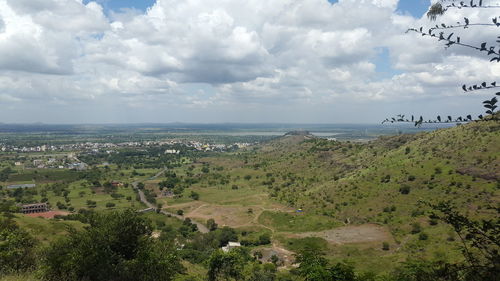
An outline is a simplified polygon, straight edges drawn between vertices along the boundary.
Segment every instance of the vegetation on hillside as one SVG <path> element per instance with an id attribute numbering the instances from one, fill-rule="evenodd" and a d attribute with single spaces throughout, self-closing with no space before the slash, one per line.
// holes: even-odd
<path id="1" fill-rule="evenodd" d="M 95 165 L 87 171 L 72 171 L 72 176 L 59 180 L 53 175 L 36 179 L 37 187 L 0 190 L 3 227 L 0 257 L 6 260 L 2 275 L 37 280 L 149 280 L 154 275 L 155 280 L 307 280 L 489 280 L 498 273 L 499 140 L 500 126 L 499 122 L 478 122 L 431 132 L 380 138 L 367 143 L 341 142 L 304 135 L 290 135 L 248 149 L 231 152 L 196 155 L 156 176 L 160 170 L 125 168 L 112 163 L 108 166 Z M 16 203 L 40 202 L 49 202 L 53 209 L 68 213 L 52 219 L 32 218 L 16 214 Z M 138 213 L 144 206 L 140 201 L 139 190 L 158 207 L 157 212 Z M 242 247 L 227 253 L 220 250 L 230 241 L 239 241 Z M 8 176 L 36 175 L 35 170 L 13 170 Z M 192 220 L 207 224 L 209 233 L 201 233 Z M 162 208 L 183 219 L 160 213 Z"/>

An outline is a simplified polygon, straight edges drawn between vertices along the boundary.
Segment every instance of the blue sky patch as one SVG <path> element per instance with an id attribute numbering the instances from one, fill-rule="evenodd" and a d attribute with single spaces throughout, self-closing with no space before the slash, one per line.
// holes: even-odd
<path id="1" fill-rule="evenodd" d="M 124 8 L 132 8 L 140 10 L 145 11 L 150 7 L 157 1 L 155 0 L 93 0 L 103 6 L 104 9 L 106 13 L 110 11 L 108 10 L 118 11 Z M 85 4 L 92 1 L 92 0 L 84 0 Z"/>
<path id="2" fill-rule="evenodd" d="M 386 47 L 382 47 L 377 49 L 378 53 L 376 57 L 373 61 L 373 64 L 374 62 L 376 66 L 376 70 L 378 77 L 378 78 L 382 79 L 389 78 L 395 75 L 401 74 L 402 72 L 393 68 L 392 65 L 390 57 L 390 52 L 388 48 Z"/>
<path id="3" fill-rule="evenodd" d="M 412 15 L 413 17 L 418 18 L 422 17 L 427 11 L 430 5 L 430 0 L 400 0 L 398 4 L 397 10 L 403 13 L 408 13 Z"/>

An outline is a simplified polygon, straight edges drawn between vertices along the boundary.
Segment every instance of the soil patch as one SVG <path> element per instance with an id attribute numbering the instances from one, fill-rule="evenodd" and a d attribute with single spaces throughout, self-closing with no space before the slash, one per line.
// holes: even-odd
<path id="1" fill-rule="evenodd" d="M 47 212 L 36 213 L 24 214 L 27 216 L 32 217 L 53 218 L 57 215 L 68 215 L 69 213 L 70 212 L 58 211 L 49 211 Z"/>
<path id="2" fill-rule="evenodd" d="M 280 267 L 284 267 L 288 268 L 292 266 L 295 259 L 294 256 L 294 252 L 292 252 L 283 248 L 273 245 L 272 247 L 260 248 L 253 251 L 254 252 L 258 251 L 262 253 L 262 257 L 258 260 L 264 263 L 268 263 L 271 262 L 271 258 L 274 254 L 275 255 L 279 258 L 278 264 Z"/>
<path id="3" fill-rule="evenodd" d="M 307 232 L 293 235 L 293 237 L 298 237 L 302 238 L 307 237 L 319 237 L 324 239 L 331 243 L 336 244 L 363 243 L 375 242 L 384 241 L 393 241 L 392 237 L 389 231 L 385 227 L 375 224 L 363 224 L 365 225 L 350 226 L 346 226 L 318 232 Z"/>
<path id="4" fill-rule="evenodd" d="M 204 220 L 213 219 L 221 226 L 225 226 L 236 227 L 249 224 L 254 220 L 255 214 L 248 212 L 249 207 L 231 206 L 204 205 L 187 214 L 186 217 L 195 218 Z M 255 210 L 255 207 L 252 209 Z"/>

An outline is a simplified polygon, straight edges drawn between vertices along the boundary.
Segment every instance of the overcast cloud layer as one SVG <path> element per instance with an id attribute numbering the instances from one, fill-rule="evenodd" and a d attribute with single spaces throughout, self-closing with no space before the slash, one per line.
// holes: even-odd
<path id="1" fill-rule="evenodd" d="M 80 0 L 0 0 L 0 122 L 90 123 L 113 122 L 277 122 L 324 123 L 375 122 L 399 113 L 424 114 L 431 118 L 437 114 L 478 114 L 482 112 L 481 101 L 492 93 L 463 94 L 460 89 L 461 84 L 494 80 L 500 78 L 500 64 L 489 63 L 486 57 L 459 47 L 445 48 L 435 40 L 421 37 L 414 33 L 404 34 L 408 28 L 432 24 L 426 18 L 418 19 L 396 12 L 397 0 L 342 0 L 333 5 L 326 0 L 237 0 L 159 0 L 145 12 L 129 9 L 105 13 L 96 1 L 85 4 Z M 488 22 L 495 11 L 463 10 L 448 13 L 437 22 L 454 23 L 466 16 L 473 22 Z M 499 29 L 472 29 L 461 31 L 462 41 L 493 43 Z"/>

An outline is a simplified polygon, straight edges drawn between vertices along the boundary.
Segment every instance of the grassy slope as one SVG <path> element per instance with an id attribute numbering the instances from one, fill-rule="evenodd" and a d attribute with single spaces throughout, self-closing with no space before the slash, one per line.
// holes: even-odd
<path id="1" fill-rule="evenodd" d="M 493 217 L 497 215 L 487 208 L 499 204 L 498 181 L 500 177 L 500 123 L 474 123 L 447 129 L 443 129 L 428 133 L 387 137 L 365 144 L 331 142 L 323 140 L 306 139 L 294 136 L 281 139 L 265 145 L 256 152 L 250 151 L 242 155 L 209 161 L 210 163 L 237 162 L 243 158 L 248 163 L 241 165 L 226 164 L 225 173 L 239 172 L 252 168 L 252 185 L 261 187 L 265 185 L 272 196 L 290 206 L 303 208 L 305 213 L 323 216 L 321 220 L 331 223 L 347 222 L 351 224 L 376 223 L 388 226 L 394 238 L 390 251 L 381 251 L 381 244 L 331 246 L 327 251 L 333 256 L 352 260 L 368 269 L 379 268 L 389 268 L 394 262 L 403 260 L 408 256 L 438 259 L 455 259 L 459 257 L 457 243 L 446 239 L 454 237 L 450 227 L 440 224 L 431 226 L 425 206 L 418 201 L 435 202 L 439 200 L 452 200 L 461 211 L 475 217 Z M 280 215 L 270 218 L 268 213 L 264 213 L 264 217 L 259 219 L 260 222 L 272 221 L 275 229 L 290 231 L 304 231 L 302 223 L 300 229 L 293 229 L 293 223 Z M 413 223 L 420 223 L 423 232 L 430 237 L 426 240 L 419 240 L 419 234 L 410 234 Z M 286 247 L 290 239 L 276 235 Z M 402 194 L 401 188 L 410 190 L 408 194 Z M 368 258 L 379 255 L 379 259 Z"/>
<path id="2" fill-rule="evenodd" d="M 62 221 L 49 219 L 28 217 L 20 214 L 16 214 L 15 220 L 19 225 L 21 227 L 29 232 L 34 237 L 43 244 L 46 244 L 68 233 L 68 228 L 74 228 L 78 230 L 83 229 L 84 224 L 80 222 L 76 221 Z"/>

